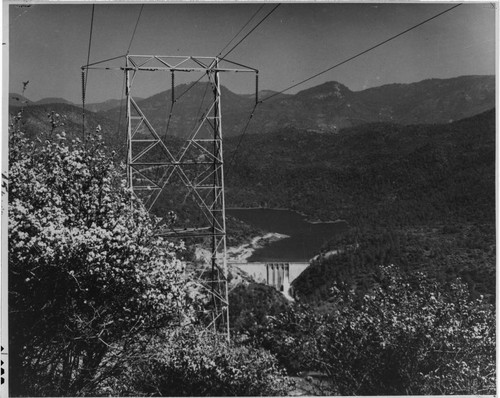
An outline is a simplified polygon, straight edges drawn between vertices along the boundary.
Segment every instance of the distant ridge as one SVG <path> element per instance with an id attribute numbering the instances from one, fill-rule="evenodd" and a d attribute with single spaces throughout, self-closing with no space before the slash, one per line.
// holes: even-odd
<path id="1" fill-rule="evenodd" d="M 352 91 L 341 83 L 332 81 L 301 91 L 293 95 L 281 94 L 266 100 L 275 91 L 261 91 L 258 98 L 265 101 L 257 107 L 248 129 L 248 133 L 268 133 L 280 128 L 292 127 L 326 133 L 337 133 L 340 129 L 375 122 L 388 122 L 406 125 L 433 123 L 447 123 L 483 112 L 495 106 L 495 76 L 461 76 L 448 79 L 428 79 L 417 83 L 401 84 L 390 84 L 359 91 Z M 251 95 L 238 95 L 223 87 L 222 99 L 223 129 L 225 137 L 241 134 L 255 103 L 255 97 Z M 169 134 L 179 137 L 189 136 L 191 126 L 195 121 L 198 109 L 205 109 L 200 104 L 206 85 L 200 84 L 195 86 L 182 97 L 183 105 L 177 102 L 169 124 Z M 169 114 L 171 91 L 168 90 L 137 102 L 157 130 L 165 131 Z M 105 115 L 114 119 L 119 113 L 119 107 L 106 111 Z M 185 87 L 175 89 L 182 93 Z"/>
<path id="2" fill-rule="evenodd" d="M 33 102 L 29 100 L 29 99 L 22 95 L 17 93 L 9 93 L 9 105 L 12 106 L 25 106 L 33 103 Z"/>
<path id="3" fill-rule="evenodd" d="M 65 104 L 75 105 L 72 102 L 67 100 L 63 98 L 57 97 L 47 97 L 49 98 L 44 98 L 40 100 L 33 103 L 33 104 L 38 105 L 50 104 L 54 103 Z"/>
<path id="4" fill-rule="evenodd" d="M 85 105 L 86 109 L 87 109 L 93 112 L 104 112 L 114 108 L 119 108 L 121 104 L 123 107 L 126 102 L 125 103 L 125 98 L 121 99 L 110 99 L 102 102 L 94 103 L 90 103 Z M 134 97 L 135 100 L 138 101 L 142 100 L 142 98 Z"/>
<path id="5" fill-rule="evenodd" d="M 339 82 L 331 81 L 301 91 L 296 94 L 278 94 L 271 90 L 260 90 L 258 99 L 265 101 L 256 108 L 247 133 L 268 133 L 281 128 L 291 127 L 335 135 L 343 128 L 378 122 L 387 122 L 405 125 L 443 123 L 448 123 L 484 112 L 495 106 L 495 76 L 472 75 L 445 79 L 427 79 L 419 82 L 405 84 L 395 83 L 358 91 L 353 91 Z M 196 124 L 210 105 L 211 95 L 206 82 L 193 85 L 185 84 L 175 87 L 174 97 L 179 98 L 171 112 L 171 90 L 164 91 L 147 98 L 134 98 L 157 132 L 181 138 L 188 137 Z M 229 137 L 241 134 L 255 105 L 255 95 L 237 94 L 222 86 L 223 136 Z M 111 99 L 100 103 L 86 104 L 86 110 L 100 114 L 105 119 L 116 120 L 125 117 L 125 100 Z M 35 102 L 13 92 L 9 98 L 11 106 L 27 106 L 56 103 L 72 104 L 61 98 L 48 98 Z"/>
<path id="6" fill-rule="evenodd" d="M 54 104 L 64 104 L 73 105 L 77 107 L 82 107 L 82 104 L 76 104 L 70 101 L 60 97 L 49 97 L 36 101 L 32 101 L 18 93 L 9 93 L 9 106 L 45 105 Z M 86 110 L 93 112 L 102 112 L 106 111 L 110 109 L 116 108 L 125 103 L 125 99 L 122 100 L 118 99 L 112 99 L 101 102 L 85 104 Z M 142 98 L 135 98 L 136 102 L 142 100 Z"/>

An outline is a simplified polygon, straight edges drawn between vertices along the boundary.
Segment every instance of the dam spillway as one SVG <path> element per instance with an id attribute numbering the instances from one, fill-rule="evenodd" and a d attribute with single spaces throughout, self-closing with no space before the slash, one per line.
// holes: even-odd
<path id="1" fill-rule="evenodd" d="M 249 262 L 247 263 L 229 263 L 233 266 L 235 266 L 249 275 L 257 282 L 266 284 L 273 287 L 277 290 L 287 293 L 292 282 L 310 265 L 309 262 Z"/>

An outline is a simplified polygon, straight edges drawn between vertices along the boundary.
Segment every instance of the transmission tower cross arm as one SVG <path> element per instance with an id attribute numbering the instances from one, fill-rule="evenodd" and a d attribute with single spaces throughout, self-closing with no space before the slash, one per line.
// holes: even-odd
<path id="1" fill-rule="evenodd" d="M 148 71 L 194 72 L 215 72 L 258 73 L 257 69 L 224 58 L 201 56 L 174 56 L 152 55 L 136 55 L 126 54 L 91 63 L 81 66 L 81 70 L 92 69 L 117 70 Z M 116 64 L 111 61 L 121 60 L 126 60 L 126 66 Z"/>

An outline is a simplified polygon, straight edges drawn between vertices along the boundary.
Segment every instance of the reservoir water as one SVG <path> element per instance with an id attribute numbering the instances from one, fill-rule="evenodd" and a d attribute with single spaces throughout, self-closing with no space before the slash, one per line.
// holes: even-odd
<path id="1" fill-rule="evenodd" d="M 290 236 L 288 237 L 271 243 L 261 248 L 256 250 L 248 260 L 250 262 L 293 261 L 307 261 L 319 253 L 322 245 L 334 237 L 334 236 L 347 230 L 348 225 L 345 221 L 312 223 L 307 221 L 305 217 L 291 210 L 269 209 L 262 209 L 226 209 L 227 214 L 248 224 L 261 229 L 267 232 L 276 232 Z"/>

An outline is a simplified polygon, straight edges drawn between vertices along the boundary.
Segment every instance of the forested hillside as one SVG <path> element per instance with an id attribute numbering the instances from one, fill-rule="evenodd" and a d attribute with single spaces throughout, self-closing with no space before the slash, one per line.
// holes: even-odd
<path id="1" fill-rule="evenodd" d="M 345 219 L 353 225 L 367 225 L 423 223 L 431 221 L 467 221 L 492 220 L 494 213 L 495 110 L 491 110 L 475 117 L 448 124 L 405 126 L 390 124 L 370 124 L 343 130 L 337 135 L 318 134 L 294 129 L 284 129 L 268 135 L 250 135 L 245 137 L 230 168 L 226 172 L 227 200 L 231 206 L 244 206 L 287 207 L 306 213 L 313 219 L 333 220 L 338 218 Z M 230 156 L 237 139 L 228 139 L 226 151 Z"/>
<path id="2" fill-rule="evenodd" d="M 323 248 L 325 252 L 331 249 L 342 249 L 340 256 L 320 258 L 294 282 L 297 297 L 319 304 L 328 297 L 331 286 L 340 280 L 362 292 L 367 292 L 374 282 L 373 269 L 380 264 L 397 264 L 406 272 L 424 269 L 439 280 L 447 281 L 461 275 L 475 295 L 484 294 L 493 302 L 495 295 L 495 125 L 495 111 L 491 110 L 482 114 L 450 124 L 406 126 L 387 124 L 369 124 L 343 130 L 334 136 L 288 129 L 265 136 L 246 136 L 227 175 L 227 199 L 231 206 L 287 207 L 305 213 L 312 219 L 332 220 L 344 219 L 352 226 L 349 235 Z M 234 143 L 228 139 L 229 152 Z"/>

